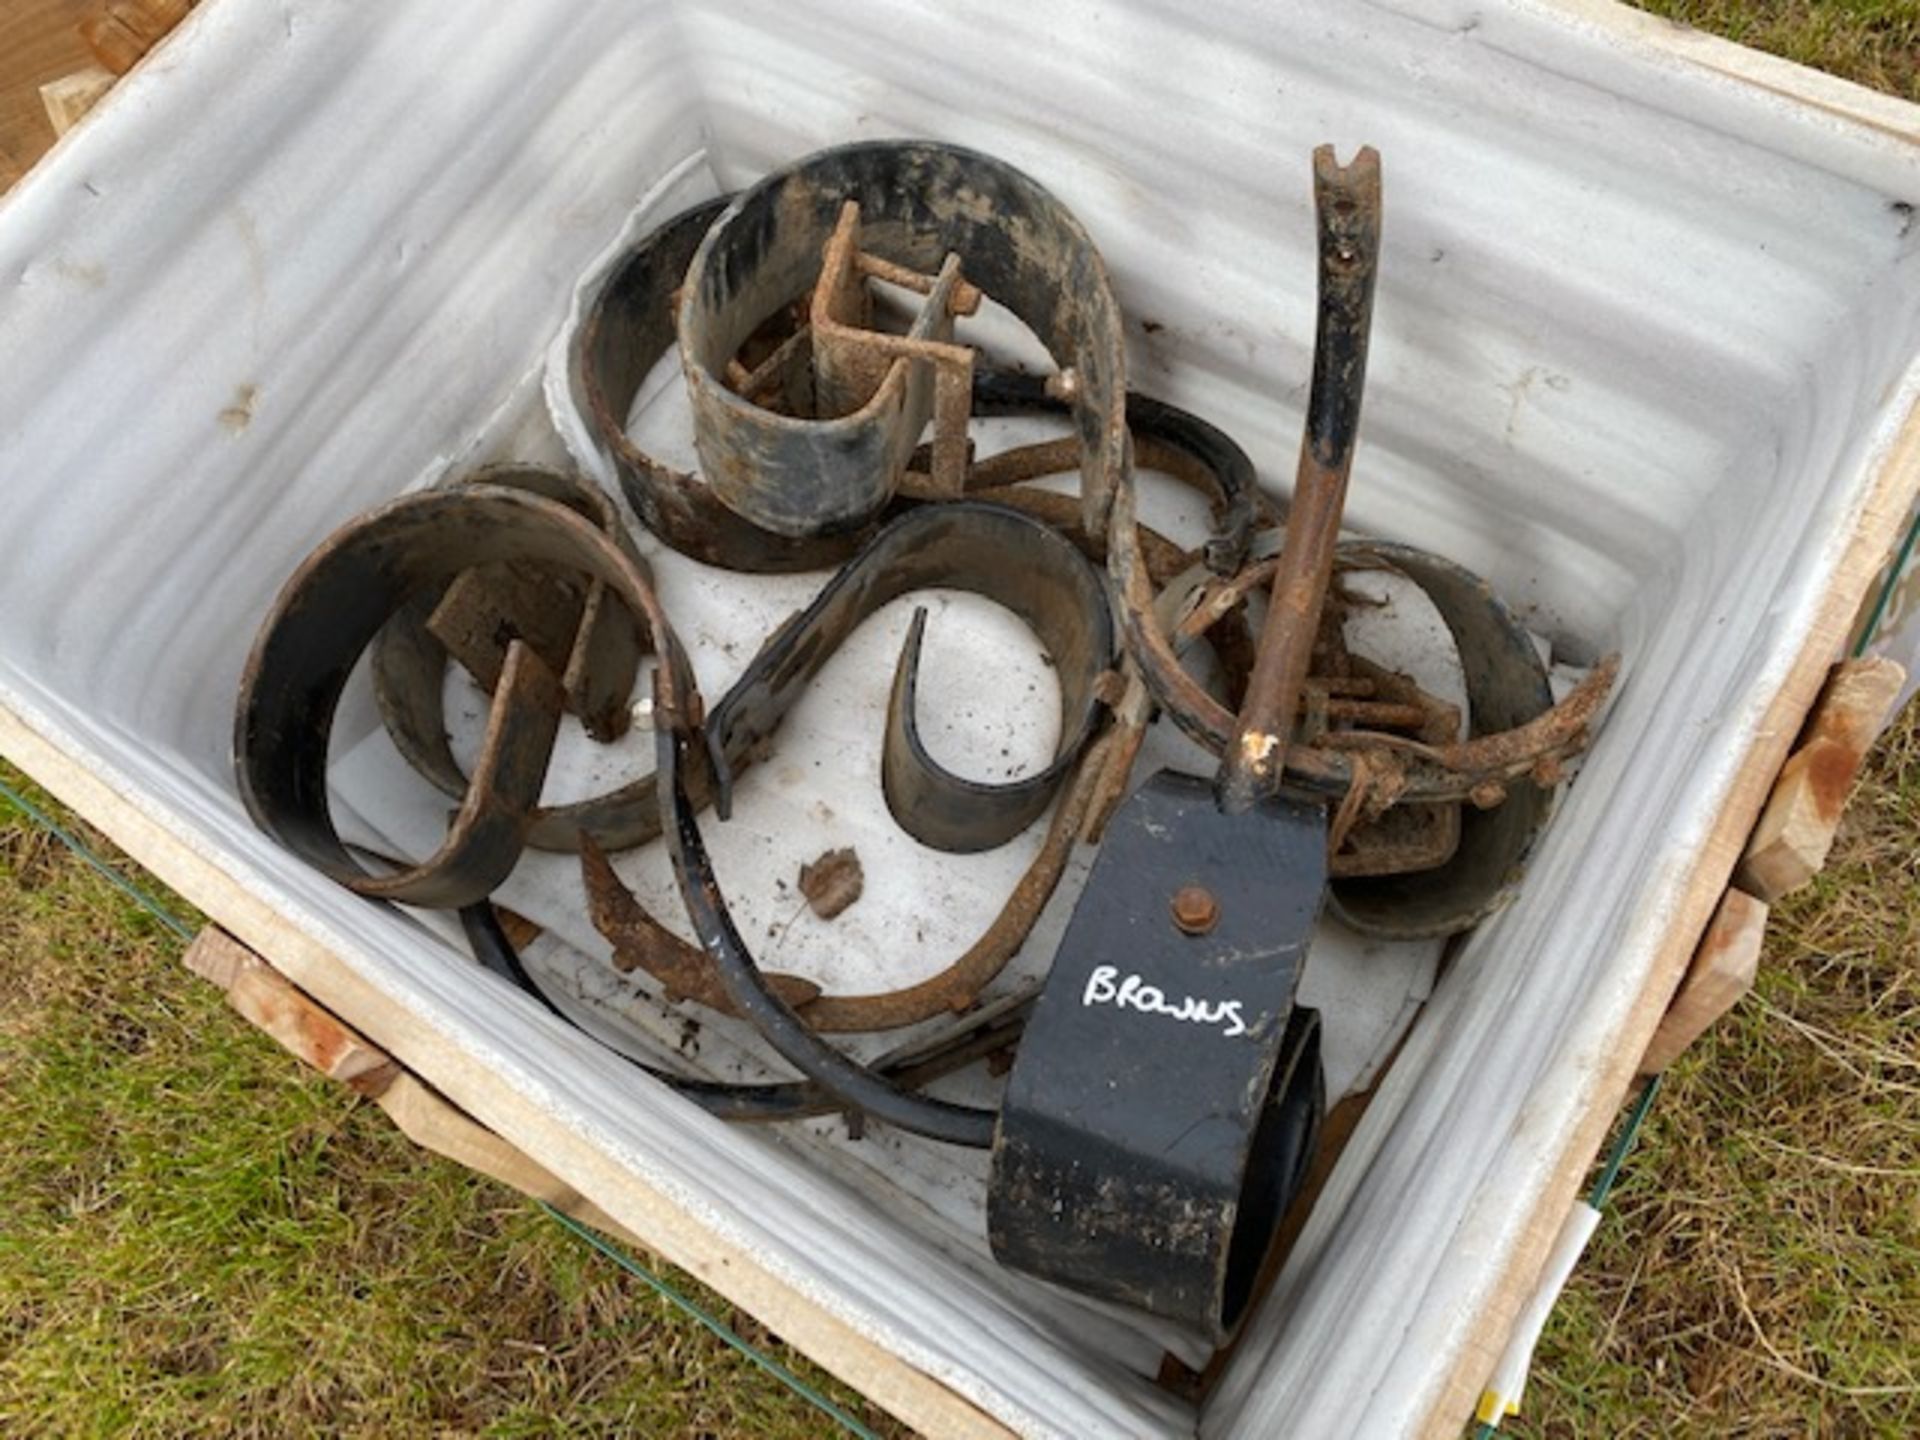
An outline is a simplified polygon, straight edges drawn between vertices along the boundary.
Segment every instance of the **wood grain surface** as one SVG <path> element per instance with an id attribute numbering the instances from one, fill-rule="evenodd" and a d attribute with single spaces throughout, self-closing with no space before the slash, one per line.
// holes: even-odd
<path id="1" fill-rule="evenodd" d="M 95 63 L 77 28 L 93 7 L 88 0 L 5 0 L 0 5 L 0 192 L 8 188 L 54 143 L 55 135 L 39 94 L 40 86 Z"/>

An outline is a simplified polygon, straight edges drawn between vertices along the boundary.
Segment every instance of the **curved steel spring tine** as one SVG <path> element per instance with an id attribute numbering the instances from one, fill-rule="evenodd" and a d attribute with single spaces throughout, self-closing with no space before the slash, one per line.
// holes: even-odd
<path id="1" fill-rule="evenodd" d="M 444 584 L 476 565 L 511 562 L 559 568 L 605 583 L 648 634 L 662 661 L 654 680 L 667 725 L 697 723 L 698 694 L 646 576 L 607 534 L 565 506 L 516 489 L 476 485 L 411 493 L 355 518 L 323 542 L 288 580 L 264 622 L 243 672 L 235 719 L 234 757 L 239 791 L 256 824 L 310 864 L 358 892 L 419 904 L 453 906 L 481 899 L 503 878 L 520 852 L 559 713 L 561 686 L 527 646 L 512 644 L 489 724 L 488 752 L 467 791 L 455 829 L 434 859 L 399 876 L 370 876 L 337 836 L 327 797 L 328 743 L 340 697 L 358 658 L 410 594 Z"/>
<path id="2" fill-rule="evenodd" d="M 848 1107 L 926 1138 L 981 1149 L 992 1144 L 996 1112 L 921 1097 L 830 1046 L 768 983 L 735 926 L 710 864 L 693 801 L 682 781 L 682 748 L 691 744 L 691 737 L 663 726 L 656 737 L 663 828 L 683 900 L 696 931 L 734 1007 L 784 1059 Z"/>
<path id="3" fill-rule="evenodd" d="M 735 766 L 764 747 L 807 686 L 853 630 L 884 604 L 914 590 L 937 587 L 965 589 L 1005 605 L 1033 628 L 1049 652 L 1061 685 L 1061 738 L 1049 765 L 1007 784 L 988 784 L 955 775 L 934 761 L 920 741 L 912 700 L 923 625 L 915 621 L 896 670 L 883 765 L 883 786 L 896 821 L 922 843 L 948 850 L 981 850 L 1003 843 L 1038 818 L 1101 723 L 1100 682 L 1115 651 L 1111 617 L 1099 576 L 1068 540 L 1040 521 L 1003 506 L 968 500 L 921 507 L 892 522 L 799 613 L 780 628 L 708 716 L 705 738 L 719 818 L 729 818 Z"/>

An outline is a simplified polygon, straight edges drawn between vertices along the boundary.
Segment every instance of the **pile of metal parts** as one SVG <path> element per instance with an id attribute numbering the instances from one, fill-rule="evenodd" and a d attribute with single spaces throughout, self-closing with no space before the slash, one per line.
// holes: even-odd
<path id="1" fill-rule="evenodd" d="M 728 692 L 708 705 L 612 499 L 578 476 L 508 466 L 397 499 L 352 521 L 318 548 L 284 587 L 245 670 L 235 731 L 239 789 L 258 824 L 310 863 L 366 897 L 458 910 L 483 963 L 539 995 L 488 900 L 527 847 L 578 853 L 592 920 L 667 996 L 745 1021 L 802 1079 L 727 1085 L 648 1067 L 660 1081 L 727 1120 L 771 1120 L 842 1113 L 994 1153 L 987 1224 L 995 1253 L 1008 1265 L 1228 1337 L 1247 1307 L 1277 1222 L 1301 1188 L 1324 1108 L 1318 1016 L 1293 997 L 1322 904 L 1360 931 L 1399 938 L 1462 931 L 1502 903 L 1613 680 L 1608 661 L 1557 705 L 1532 640 L 1482 581 L 1430 553 L 1338 538 L 1359 421 L 1381 226 L 1379 157 L 1315 152 L 1320 312 L 1305 437 L 1283 528 L 1242 449 L 1205 420 L 1126 390 L 1121 315 L 1093 241 L 1054 196 L 1012 166 L 950 145 L 872 143 L 827 150 L 667 223 L 635 245 L 606 283 L 576 343 L 586 405 L 634 513 L 665 545 L 727 571 L 837 570 L 812 603 L 777 629 Z M 783 719 L 845 637 L 888 601 L 933 586 L 978 591 L 1024 619 L 1059 672 L 1062 738 L 1050 763 L 1007 784 L 951 773 L 921 743 L 914 700 L 926 612 L 916 613 L 893 679 L 881 780 L 891 815 L 921 843 L 953 852 L 994 848 L 1046 816 L 1044 840 L 1000 913 L 970 948 L 931 978 L 883 994 L 826 994 L 804 977 L 763 972 L 732 918 L 703 840 L 703 810 L 726 822 L 738 776 L 776 747 Z M 328 737 L 349 674 L 368 649 L 380 715 L 402 757 L 458 807 L 431 857 L 367 869 L 337 835 L 327 798 Z M 1465 678 L 1468 716 L 1344 645 L 1340 574 L 1392 571 L 1423 590 L 1451 632 Z M 647 778 L 580 803 L 541 807 L 542 786 L 563 714 L 611 745 L 649 708 L 657 766 Z M 660 464 L 627 437 L 627 416 L 644 379 L 677 345 L 702 474 Z M 1078 846 L 1101 845 L 1043 988 L 989 997 Z M 1193 553 L 1136 521 L 1134 466 L 1171 474 L 1210 502 L 1215 532 Z M 622 886 L 606 855 L 664 836 L 696 944 L 681 939 Z M 1054 357 L 1045 377 L 1002 368 L 955 333 L 986 299 L 1006 307 Z M 477 763 L 463 771 L 449 743 L 442 694 L 449 661 L 492 693 Z M 1214 776 L 1132 775 L 1146 729 L 1162 715 L 1219 759 Z M 998 1112 L 931 1097 L 929 1081 L 1018 1046 Z M 1059 439 L 976 459 L 969 422 L 1009 413 L 1059 417 Z M 914 1041 L 875 1064 L 858 1063 L 825 1037 L 921 1025 Z M 1077 501 L 1026 483 L 1077 470 Z M 1215 660 L 1211 687 L 1188 665 L 1203 642 Z M 651 697 L 631 693 L 650 659 Z"/>

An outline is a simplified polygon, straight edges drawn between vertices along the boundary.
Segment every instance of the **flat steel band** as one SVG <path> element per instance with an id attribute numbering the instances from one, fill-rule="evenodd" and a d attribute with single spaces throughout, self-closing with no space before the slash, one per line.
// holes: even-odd
<path id="1" fill-rule="evenodd" d="M 446 722 L 443 681 L 449 651 L 430 628 L 429 617 L 452 586 L 417 589 L 381 629 L 372 647 L 371 674 L 375 698 L 385 728 L 403 758 L 442 793 L 456 798 L 468 791 L 469 777 L 454 756 Z M 568 852 L 577 850 L 583 833 L 607 849 L 626 848 L 657 836 L 657 809 L 650 776 L 633 784 L 586 800 L 535 809 L 525 842 L 534 849 Z M 457 483 L 499 485 L 528 491 L 565 505 L 606 532 L 644 579 L 652 577 L 605 492 L 581 475 L 531 466 L 504 466 L 485 469 Z M 622 731 L 640 654 L 629 638 L 608 663 L 606 644 L 590 645 L 575 660 L 589 660 L 608 690 L 607 704 L 617 709 L 618 726 L 602 721 L 603 743 Z M 623 617 L 582 615 L 589 625 L 599 618 L 610 631 Z"/>
<path id="2" fill-rule="evenodd" d="M 729 509 L 702 478 L 656 460 L 628 437 L 627 420 L 642 384 L 661 359 L 677 353 L 674 298 L 687 274 L 688 262 L 729 200 L 719 199 L 691 207 L 643 237 L 611 272 L 593 299 L 569 353 L 570 383 L 585 405 L 585 418 L 602 447 L 613 459 L 623 494 L 644 525 L 675 550 L 711 566 L 752 573 L 789 573 L 830 568 L 852 556 L 870 530 L 826 536 L 786 536 L 769 531 Z"/>
<path id="3" fill-rule="evenodd" d="M 302 859 L 359 893 L 448 909 L 481 900 L 507 875 L 523 847 L 560 710 L 559 686 L 531 650 L 515 641 L 489 726 L 488 738 L 448 846 L 427 862 L 392 876 L 370 873 L 350 854 L 336 832 L 327 798 L 327 751 L 335 712 L 351 669 L 390 617 L 415 593 L 442 586 L 474 566 L 514 562 L 557 567 L 603 583 L 642 625 L 662 663 L 656 675 L 656 694 L 672 716 L 697 701 L 691 678 L 647 579 L 615 542 L 590 522 L 557 502 L 512 489 L 475 485 L 406 494 L 351 521 L 313 552 L 284 586 L 257 638 L 242 676 L 234 740 L 237 787 L 255 823 Z M 502 730 L 532 728 L 512 747 L 510 773 L 496 775 L 487 757 L 502 751 Z M 470 818 L 486 822 L 465 836 L 460 829 Z"/>
<path id="4" fill-rule="evenodd" d="M 1004 843 L 1039 816 L 1100 723 L 1099 681 L 1112 664 L 1115 637 L 1101 578 L 1070 541 L 1041 521 L 1001 505 L 965 500 L 921 507 L 890 523 L 826 586 L 809 607 L 785 623 L 708 715 L 707 742 L 720 816 L 728 816 L 734 766 L 763 747 L 806 687 L 853 630 L 892 599 L 925 588 L 953 588 L 980 594 L 1019 615 L 1045 645 L 1061 687 L 1062 726 L 1054 757 L 1045 767 L 1010 784 L 988 784 L 953 774 L 933 760 L 919 737 L 915 698 L 924 612 L 917 616 L 900 658 L 890 699 L 882 783 L 894 819 L 920 842 L 949 851 L 978 851 Z"/>
<path id="5" fill-rule="evenodd" d="M 874 413 L 814 421 L 772 413 L 731 390 L 722 379 L 726 364 L 767 318 L 814 286 L 824 250 L 849 199 L 860 204 L 860 246 L 893 264 L 931 275 L 950 254 L 960 257 L 966 279 L 1027 324 L 1063 370 L 1073 371 L 1073 422 L 1081 444 L 1083 521 L 1090 534 L 1103 533 L 1111 497 L 1128 468 L 1122 319 L 1101 258 L 1083 227 L 1048 191 L 1016 168 L 969 149 L 927 142 L 868 142 L 823 151 L 770 175 L 737 197 L 713 224 L 689 263 L 676 326 L 706 481 L 724 504 L 764 529 L 790 536 L 831 534 L 865 525 L 890 501 L 896 476 L 874 461 L 896 450 L 899 437 L 874 431 L 891 417 Z"/>

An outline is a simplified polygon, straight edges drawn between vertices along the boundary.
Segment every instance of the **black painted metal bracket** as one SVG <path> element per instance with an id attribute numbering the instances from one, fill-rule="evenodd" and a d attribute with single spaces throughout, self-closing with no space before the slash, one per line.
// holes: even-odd
<path id="1" fill-rule="evenodd" d="M 1278 1220 L 1299 1188 L 1317 1136 L 1323 1101 L 1316 1012 L 1296 1008 L 1293 998 L 1326 886 L 1327 821 L 1323 805 L 1282 797 L 1263 800 L 1242 815 L 1223 815 L 1206 780 L 1163 771 L 1150 779 L 1116 812 L 1023 1040 L 1001 1111 L 988 1198 L 988 1227 L 994 1253 L 1005 1264 L 1071 1288 L 1181 1321 L 1217 1341 L 1232 1333 L 1248 1302 Z"/>

